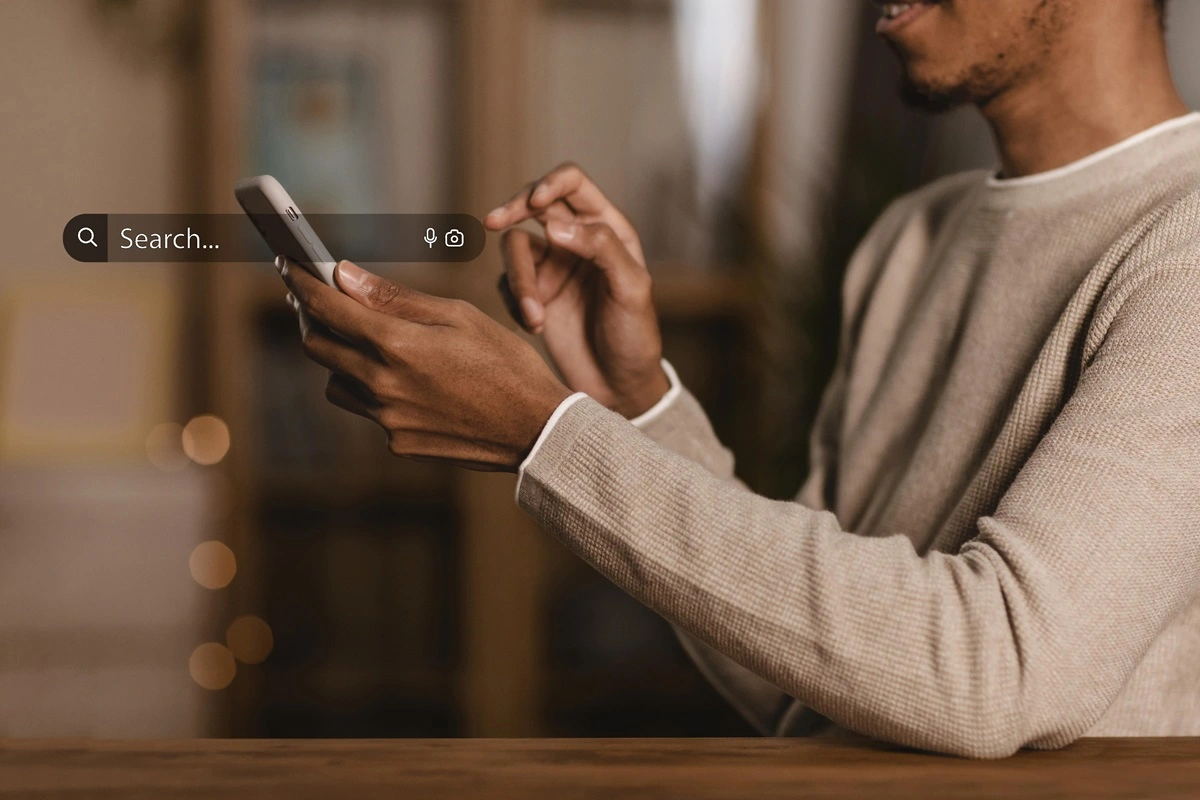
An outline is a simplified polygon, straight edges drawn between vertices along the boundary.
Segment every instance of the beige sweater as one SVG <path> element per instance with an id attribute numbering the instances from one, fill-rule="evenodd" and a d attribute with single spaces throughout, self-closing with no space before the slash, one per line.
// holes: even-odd
<path id="1" fill-rule="evenodd" d="M 902 744 L 969 756 L 1000 757 L 1025 746 L 1054 749 L 1082 735 L 1200 735 L 1200 116 L 1191 114 L 1055 173 L 1005 182 L 975 172 L 940 181 L 893 203 L 869 233 L 847 269 L 841 354 L 812 438 L 813 471 L 795 503 L 764 500 L 733 480 L 733 464 L 694 398 L 684 391 L 641 430 L 587 398 L 563 409 L 524 468 L 517 500 L 546 529 L 587 562 L 698 641 L 690 648 L 707 675 L 763 732 L 803 735 L 836 726 Z"/>

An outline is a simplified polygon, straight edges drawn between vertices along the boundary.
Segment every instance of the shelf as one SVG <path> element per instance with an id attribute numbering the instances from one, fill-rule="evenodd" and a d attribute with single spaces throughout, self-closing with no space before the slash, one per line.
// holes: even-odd
<path id="1" fill-rule="evenodd" d="M 264 687 L 267 696 L 276 701 L 303 698 L 310 702 L 352 702 L 370 699 L 382 691 L 391 694 L 410 695 L 426 700 L 431 704 L 451 704 L 454 699 L 457 676 L 453 670 L 429 668 L 400 668 L 394 669 L 366 668 L 351 664 L 343 664 L 274 672 Z"/>
<path id="2" fill-rule="evenodd" d="M 450 670 L 414 669 L 362 670 L 348 665 L 281 673 L 262 683 L 257 705 L 257 717 L 253 724 L 257 735 L 270 737 L 293 736 L 326 738 L 348 736 L 383 738 L 419 736 L 456 736 L 462 733 L 456 673 Z"/>
<path id="3" fill-rule="evenodd" d="M 293 474 L 274 472 L 263 476 L 256 483 L 263 506 L 318 506 L 331 509 L 350 508 L 390 501 L 426 506 L 449 505 L 453 500 L 456 476 L 452 467 L 408 462 L 389 470 L 331 471 L 327 474 Z"/>
<path id="4" fill-rule="evenodd" d="M 752 315 L 754 307 L 754 287 L 748 278 L 732 273 L 732 269 L 708 272 L 688 271 L 678 267 L 653 265 L 650 270 L 654 280 L 654 295 L 656 308 L 663 317 L 678 319 L 711 319 L 715 317 L 743 318 Z"/>
<path id="5" fill-rule="evenodd" d="M 676 704 L 688 702 L 709 691 L 699 674 L 690 664 L 615 664 L 607 667 L 552 668 L 547 671 L 547 705 L 558 710 L 571 711 L 609 706 L 615 701 L 636 702 L 641 698 L 653 697 L 656 704 Z"/>

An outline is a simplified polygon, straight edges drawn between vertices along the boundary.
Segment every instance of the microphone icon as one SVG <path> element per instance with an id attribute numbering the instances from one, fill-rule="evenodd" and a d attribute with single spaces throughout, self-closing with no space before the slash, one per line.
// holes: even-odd
<path id="1" fill-rule="evenodd" d="M 424 241 L 428 244 L 431 250 L 433 244 L 437 241 L 437 236 L 434 229 L 431 227 L 427 229 L 424 237 Z"/>

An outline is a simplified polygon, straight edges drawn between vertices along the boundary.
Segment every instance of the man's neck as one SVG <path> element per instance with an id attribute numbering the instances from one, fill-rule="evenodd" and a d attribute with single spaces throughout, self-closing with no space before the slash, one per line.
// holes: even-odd
<path id="1" fill-rule="evenodd" d="M 1040 69 L 1038 75 L 1002 93 L 980 107 L 993 131 L 1004 178 L 1016 178 L 1058 168 L 1115 144 L 1153 126 L 1186 113 L 1188 109 L 1178 93 L 1171 78 L 1161 34 L 1154 32 L 1151 47 L 1131 36 L 1107 52 L 1061 60 L 1051 68 Z"/>

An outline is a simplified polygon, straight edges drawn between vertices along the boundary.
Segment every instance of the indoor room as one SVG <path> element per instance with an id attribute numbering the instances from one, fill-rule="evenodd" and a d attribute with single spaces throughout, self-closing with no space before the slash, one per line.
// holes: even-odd
<path id="1" fill-rule="evenodd" d="M 1120 137 L 1081 121 L 1076 139 L 1050 121 L 1032 141 L 1063 143 L 1039 162 L 1006 141 L 999 100 L 947 93 L 944 113 L 920 111 L 900 87 L 924 64 L 889 27 L 943 24 L 1002 31 L 1004 13 L 1042 14 L 1024 0 L 978 9 L 978 0 L 291 0 L 8 0 L 0 5 L 0 212 L 8 253 L 0 262 L 0 797 L 88 788 L 189 796 L 207 786 L 204 744 L 175 779 L 108 743 L 114 778 L 88 778 L 57 742 L 127 743 L 336 740 L 319 758 L 369 759 L 350 778 L 300 760 L 268 778 L 284 796 L 336 793 L 376 768 L 382 785 L 423 796 L 584 796 L 557 790 L 738 797 L 738 786 L 807 786 L 805 769 L 838 762 L 865 781 L 900 774 L 916 788 L 940 762 L 959 781 L 1006 779 L 968 766 L 927 752 L 995 758 L 1023 748 L 1056 749 L 1084 736 L 1200 735 L 1200 686 L 1146 704 L 1192 708 L 1191 723 L 1094 725 L 1169 619 L 1181 619 L 1186 583 L 1109 584 L 1175 604 L 1107 609 L 1132 630 L 1141 608 L 1157 627 L 1078 679 L 1089 687 L 1122 666 L 1122 678 L 1072 702 L 1094 713 L 981 737 L 924 728 L 986 706 L 974 696 L 912 720 L 887 716 L 875 679 L 919 708 L 927 678 L 959 685 L 937 659 L 964 646 L 963 664 L 1009 663 L 1053 638 L 1097 630 L 1050 613 L 974 639 L 976 608 L 1021 610 L 1065 592 L 1072 610 L 1092 602 L 1073 578 L 1012 594 L 1049 568 L 1024 549 L 996 547 L 1006 571 L 961 613 L 937 598 L 968 597 L 991 566 L 973 562 L 930 573 L 977 545 L 930 543 L 955 520 L 1008 519 L 985 487 L 1009 486 L 1051 427 L 1039 416 L 1009 473 L 984 473 L 986 446 L 958 456 L 957 441 L 1024 442 L 1009 417 L 965 418 L 988 402 L 1021 406 L 1039 348 L 1075 359 L 1044 382 L 1085 391 L 1090 367 L 1140 362 L 1130 353 L 1104 357 L 1107 294 L 1076 302 L 1088 331 L 1060 346 L 1052 318 L 1008 381 L 960 377 L 958 355 L 976 345 L 969 315 L 934 331 L 887 328 L 951 318 L 943 297 L 916 278 L 885 272 L 876 292 L 910 300 L 888 313 L 872 298 L 855 317 L 873 247 L 885 265 L 929 244 L 947 209 L 928 210 L 929 228 L 877 233 L 908 193 L 960 173 L 1011 186 L 1011 199 L 1169 119 L 1130 111 Z M 369 216 L 431 232 L 368 261 L 330 246 L 391 287 L 470 303 L 473 323 L 532 355 L 559 391 L 496 463 L 412 449 L 366 414 L 384 400 L 335 397 L 327 359 L 359 345 L 324 317 L 311 267 L 219 256 L 117 254 L 113 215 L 244 219 L 234 184 L 270 174 L 307 216 Z M 647 279 L 653 368 L 664 389 L 628 413 L 579 380 L 553 337 L 553 305 L 529 307 L 508 227 L 551 252 L 555 235 L 531 194 L 558 174 L 600 189 L 625 264 Z M 1002 276 L 946 278 L 989 327 L 975 368 L 991 376 L 1042 313 L 1068 315 L 1074 304 L 1018 297 Z M 430 392 L 428 413 L 467 422 L 518 417 L 516 393 L 538 381 L 483 353 L 507 382 L 474 381 L 472 363 L 434 355 L 401 374 L 454 373 L 468 412 Z M 795 710 L 758 717 L 720 682 L 724 662 L 838 730 L 813 741 L 864 752 L 753 750 L 763 733 L 802 737 Z M 360 741 L 509 741 L 500 755 L 465 750 L 439 765 L 474 776 L 462 785 L 388 770 L 385 751 L 342 749 Z M 1164 22 L 1171 75 L 1186 108 L 1200 106 L 1200 2 L 1174 0 Z M 680 388 L 724 450 L 650 443 Z M 1098 264 L 1133 221 L 1092 249 L 1062 237 L 1146 199 L 1115 200 L 1035 240 Z M 604 772 L 604 740 L 673 748 L 657 770 Z M 1084 741 L 1059 754 L 1015 755 L 1015 774 L 1035 785 L 1034 768 L 1080 769 L 1104 759 Z M 880 547 L 857 560 L 816 519 L 812 542 L 786 506 L 811 508 Z M 431 215 L 462 215 L 477 256 L 436 258 Z M 1189 477 L 1152 467 L 1147 479 L 1112 477 L 1135 497 L 1179 498 Z M 490 764 L 577 758 L 588 763 L 541 782 Z M 1073 36 L 1078 2 L 1050 0 L 1056 11 L 1021 36 Z M 874 573 L 874 553 L 929 519 L 931 536 Z M 910 411 L 922 431 L 964 431 L 949 444 L 901 440 Z M 1081 522 L 1096 545 L 1074 563 L 1130 563 Z M 688 457 L 719 473 L 723 488 L 682 482 Z M 1200 424 L 1181 414 L 1150 428 L 1182 443 Z M 1200 746 L 1176 744 L 1179 773 L 1199 782 Z M 839 441 L 835 466 L 821 454 L 822 430 L 852 437 L 861 413 L 861 443 Z M 893 640 L 912 626 L 912 669 L 894 672 Z M 108 215 L 99 245 L 70 225 L 80 215 Z M 1013 666 L 1031 705 L 1059 695 Z M 1094 405 L 1088 429 L 1140 416 Z M 1129 754 L 1128 781 L 1148 779 L 1155 757 Z M 781 589 L 765 582 L 784 563 L 806 583 Z M 1166 515 L 1193 538 L 1200 521 L 1183 505 Z M 878 619 L 861 643 L 821 637 Z M 1161 458 L 1200 469 L 1200 454 L 1180 444 Z M 961 507 L 921 494 L 942 477 Z M 613 420 L 609 461 L 586 462 Z M 574 269 L 611 267 L 571 245 Z M 606 318 L 590 304 L 576 323 L 586 333 Z M 1153 171 L 1112 162 L 1124 185 Z M 726 539 L 703 540 L 705 526 L 740 524 Z M 1102 473 L 1085 441 L 1072 462 Z M 1014 305 L 1004 324 L 985 322 L 1005 297 Z M 1125 262 L 1154 236 L 1129 233 Z M 413 749 L 394 765 L 444 757 Z M 1035 403 L 1066 416 L 1074 400 Z M 1139 546 L 1156 565 L 1178 556 Z M 855 587 L 865 606 L 837 605 Z M 783 655 L 759 643 L 796 640 Z M 944 580 L 939 595 L 905 595 Z M 1162 381 L 1187 369 L 1164 361 Z M 584 219 L 579 199 L 557 204 Z"/>

